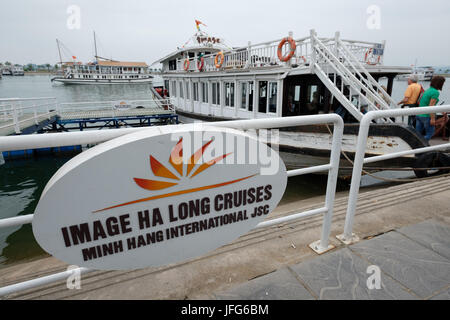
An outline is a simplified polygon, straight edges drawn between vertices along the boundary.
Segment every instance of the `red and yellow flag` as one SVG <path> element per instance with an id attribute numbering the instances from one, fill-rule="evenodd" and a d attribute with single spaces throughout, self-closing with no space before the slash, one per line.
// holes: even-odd
<path id="1" fill-rule="evenodd" d="M 195 20 L 196 25 L 198 30 L 200 31 L 199 25 L 201 24 L 205 26 L 207 26 L 205 24 L 198 20 Z"/>

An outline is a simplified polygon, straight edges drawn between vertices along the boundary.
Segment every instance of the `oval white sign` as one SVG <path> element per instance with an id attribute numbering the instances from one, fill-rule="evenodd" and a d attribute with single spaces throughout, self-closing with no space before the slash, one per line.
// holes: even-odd
<path id="1" fill-rule="evenodd" d="M 212 127 L 195 128 L 191 125 L 172 127 L 158 127 L 133 133 L 104 143 L 86 151 L 66 163 L 50 180 L 43 193 L 36 209 L 33 221 L 33 231 L 36 239 L 43 249 L 66 263 L 101 270 L 123 270 L 166 265 L 202 255 L 231 242 L 252 229 L 265 218 L 278 204 L 285 190 L 287 181 L 286 168 L 278 153 L 263 143 L 239 131 Z"/>

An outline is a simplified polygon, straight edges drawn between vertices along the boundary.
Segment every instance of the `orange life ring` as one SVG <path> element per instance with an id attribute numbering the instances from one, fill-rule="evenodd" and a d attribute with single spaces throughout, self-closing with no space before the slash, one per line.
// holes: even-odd
<path id="1" fill-rule="evenodd" d="M 189 70 L 190 63 L 189 59 L 185 59 L 184 64 L 184 70 L 187 71 Z"/>
<path id="2" fill-rule="evenodd" d="M 197 69 L 200 71 L 202 71 L 204 66 L 204 59 L 202 56 L 197 62 Z"/>
<path id="3" fill-rule="evenodd" d="M 364 62 L 365 60 L 366 64 L 371 65 L 376 65 L 380 63 L 380 59 L 381 57 L 379 54 L 376 62 L 372 62 L 368 61 L 369 54 L 373 51 L 373 48 L 371 48 L 368 50 L 367 51 L 365 55 Z"/>
<path id="4" fill-rule="evenodd" d="M 277 54 L 280 61 L 285 62 L 289 61 L 293 56 L 295 54 L 296 48 L 296 44 L 293 38 L 291 37 L 286 37 L 281 40 L 278 46 Z M 286 42 L 288 42 L 290 47 L 290 51 L 287 55 L 283 56 L 282 51 L 282 49 Z"/>
<path id="5" fill-rule="evenodd" d="M 217 54 L 215 57 L 215 65 L 217 69 L 221 68 L 221 66 L 222 66 L 225 59 L 224 56 L 223 52 L 222 51 L 218 53 Z M 219 60 L 219 56 L 220 58 L 220 63 Z"/>

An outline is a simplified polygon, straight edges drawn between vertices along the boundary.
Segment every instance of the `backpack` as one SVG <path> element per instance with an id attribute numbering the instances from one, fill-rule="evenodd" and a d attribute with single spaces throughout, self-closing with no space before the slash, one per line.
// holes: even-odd
<path id="1" fill-rule="evenodd" d="M 420 106 L 420 102 L 422 98 L 425 91 L 422 85 L 419 86 L 421 86 L 419 95 L 417 100 L 416 103 L 417 106 Z"/>

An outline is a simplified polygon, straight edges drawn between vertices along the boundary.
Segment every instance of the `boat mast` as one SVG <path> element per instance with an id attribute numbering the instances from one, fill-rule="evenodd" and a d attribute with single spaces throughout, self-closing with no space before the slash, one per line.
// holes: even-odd
<path id="1" fill-rule="evenodd" d="M 56 39 L 57 46 L 60 60 L 61 67 L 62 69 L 62 58 L 60 48 L 58 39 Z"/>
<path id="2" fill-rule="evenodd" d="M 96 60 L 98 56 L 97 53 L 96 38 L 95 31 L 93 32 L 94 36 L 94 40 L 95 54 L 95 58 Z"/>

